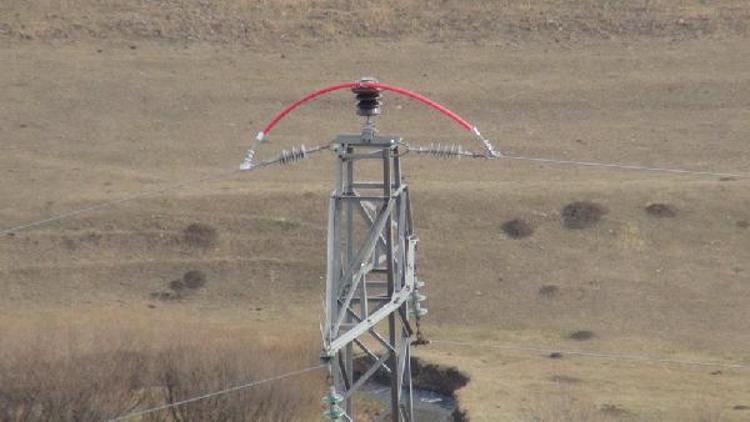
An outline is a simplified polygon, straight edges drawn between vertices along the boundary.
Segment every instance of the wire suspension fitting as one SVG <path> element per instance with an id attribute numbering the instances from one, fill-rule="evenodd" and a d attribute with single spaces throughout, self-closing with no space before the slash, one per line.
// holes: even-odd
<path id="1" fill-rule="evenodd" d="M 473 126 L 472 131 L 482 144 L 484 148 L 485 152 L 485 157 L 490 159 L 502 157 L 501 152 L 497 151 L 491 141 L 482 135 L 479 130 L 477 126 Z"/>
<path id="2" fill-rule="evenodd" d="M 265 140 L 265 135 L 263 132 L 259 132 L 256 136 L 246 154 L 244 159 L 240 166 L 240 170 L 249 170 L 255 167 L 253 160 L 257 149 L 261 143 Z"/>

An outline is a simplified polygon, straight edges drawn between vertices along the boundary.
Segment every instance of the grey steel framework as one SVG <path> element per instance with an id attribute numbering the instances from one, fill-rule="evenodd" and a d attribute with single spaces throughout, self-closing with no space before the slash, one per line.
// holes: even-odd
<path id="1" fill-rule="evenodd" d="M 330 199 L 328 222 L 327 270 L 322 358 L 329 363 L 333 386 L 324 400 L 330 407 L 324 414 L 332 420 L 353 420 L 352 396 L 379 370 L 389 375 L 391 395 L 391 421 L 413 421 L 413 412 L 410 355 L 411 338 L 414 332 L 409 316 L 420 317 L 427 311 L 418 304 L 425 299 L 417 290 L 422 286 L 415 276 L 415 256 L 417 240 L 413 232 L 408 186 L 403 182 L 399 152 L 400 138 L 396 136 L 378 136 L 369 120 L 360 135 L 339 135 L 331 146 L 337 154 L 336 185 Z M 366 168 L 366 162 L 375 163 L 379 181 L 356 180 L 360 169 Z M 363 353 L 368 364 L 356 377 L 353 363 L 355 350 Z"/>

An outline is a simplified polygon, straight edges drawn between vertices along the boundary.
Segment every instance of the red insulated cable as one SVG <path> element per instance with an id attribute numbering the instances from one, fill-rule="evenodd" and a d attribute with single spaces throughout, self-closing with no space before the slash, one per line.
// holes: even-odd
<path id="1" fill-rule="evenodd" d="M 292 111 L 301 105 L 317 97 L 330 92 L 348 88 L 359 87 L 370 87 L 395 92 L 407 96 L 416 100 L 441 112 L 455 121 L 467 130 L 472 131 L 474 127 L 464 119 L 444 106 L 428 98 L 414 92 L 401 87 L 384 84 L 377 82 L 346 82 L 313 91 L 300 98 L 277 113 L 259 135 L 261 139 L 267 135 L 279 121 Z"/>
<path id="2" fill-rule="evenodd" d="M 404 88 L 380 83 L 370 83 L 369 85 L 377 88 L 398 93 L 407 96 L 416 100 L 439 111 L 452 119 L 467 130 L 472 131 L 474 126 L 454 112 L 450 110 L 446 107 L 424 96 Z"/>

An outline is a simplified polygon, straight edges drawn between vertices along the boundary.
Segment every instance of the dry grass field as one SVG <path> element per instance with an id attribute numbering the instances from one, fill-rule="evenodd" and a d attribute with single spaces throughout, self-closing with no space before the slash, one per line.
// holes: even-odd
<path id="1" fill-rule="evenodd" d="M 604 161 L 750 174 L 750 55 L 750 8 L 745 1 L 658 0 L 369 2 L 362 6 L 331 0 L 239 1 L 5 1 L 0 8 L 0 226 L 5 228 L 182 181 L 213 175 L 237 167 L 251 138 L 278 109 L 315 87 L 368 75 L 424 93 L 476 122 L 505 152 L 539 157 Z M 424 324 L 429 338 L 479 344 L 653 355 L 678 360 L 750 363 L 750 179 L 573 167 L 517 161 L 443 161 L 407 156 L 404 170 L 411 185 L 420 244 L 419 269 L 426 282 L 430 313 Z M 174 370 L 209 374 L 197 390 L 314 365 L 324 270 L 325 202 L 332 183 L 332 159 L 323 156 L 290 167 L 266 169 L 189 187 L 4 235 L 0 240 L 0 386 L 16 385 L 54 397 L 73 378 L 78 392 L 101 385 L 105 412 L 116 413 L 130 404 L 113 398 L 125 391 L 137 401 L 145 384 L 157 384 L 168 368 L 158 363 L 165 353 L 175 353 Z M 433 343 L 416 351 L 428 360 L 457 366 L 472 378 L 457 396 L 472 421 L 750 421 L 750 370 L 565 355 L 556 360 L 539 351 Z M 317 146 L 338 133 L 358 130 L 350 95 L 345 92 L 320 99 L 288 118 L 274 131 L 263 155 L 300 143 Z M 423 106 L 386 94 L 381 131 L 401 133 L 411 143 L 470 141 L 464 132 Z M 238 398 L 260 404 L 282 395 L 291 412 L 281 417 L 271 403 L 267 420 L 318 420 L 321 373 Z M 99 370 L 126 375 L 134 364 L 145 377 L 114 393 Z M 595 222 L 562 224 L 575 201 L 594 205 Z M 126 351 L 146 357 L 86 369 L 91 356 Z M 194 413 L 188 420 L 222 419 Z M 48 383 L 38 370 L 51 367 Z M 224 355 L 231 364 L 217 371 Z"/>

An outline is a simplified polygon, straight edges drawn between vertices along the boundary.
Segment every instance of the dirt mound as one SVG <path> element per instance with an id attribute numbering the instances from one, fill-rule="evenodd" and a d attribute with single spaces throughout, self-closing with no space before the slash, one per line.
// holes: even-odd
<path id="1" fill-rule="evenodd" d="M 644 209 L 647 214 L 651 216 L 663 218 L 674 218 L 677 214 L 677 208 L 673 205 L 662 203 L 654 203 L 647 205 Z"/>
<path id="2" fill-rule="evenodd" d="M 607 208 L 602 205 L 588 201 L 578 201 L 566 205 L 561 211 L 561 220 L 564 227 L 571 229 L 583 229 L 592 226 L 601 220 L 604 215 L 608 213 Z"/>
<path id="3" fill-rule="evenodd" d="M 513 239 L 518 239 L 527 237 L 534 233 L 533 227 L 525 220 L 520 218 L 507 221 L 502 224 L 501 228 L 506 235 Z"/>

